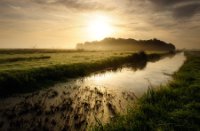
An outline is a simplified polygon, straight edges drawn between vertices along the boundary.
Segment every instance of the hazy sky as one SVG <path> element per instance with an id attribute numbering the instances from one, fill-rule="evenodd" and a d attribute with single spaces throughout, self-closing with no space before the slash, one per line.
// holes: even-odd
<path id="1" fill-rule="evenodd" d="M 75 47 L 76 43 L 81 42 L 101 39 L 105 37 L 119 37 L 123 38 L 146 39 L 157 38 L 174 44 L 179 48 L 200 48 L 200 0 L 0 0 L 0 48 L 71 48 Z"/>

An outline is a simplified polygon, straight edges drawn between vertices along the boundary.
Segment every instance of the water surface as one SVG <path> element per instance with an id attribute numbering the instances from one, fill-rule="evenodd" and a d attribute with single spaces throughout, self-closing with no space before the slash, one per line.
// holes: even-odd
<path id="1" fill-rule="evenodd" d="M 140 96 L 147 91 L 147 90 L 150 85 L 155 87 L 164 84 L 170 80 L 171 80 L 171 75 L 181 67 L 184 62 L 186 58 L 185 59 L 184 53 L 179 53 L 174 56 L 170 57 L 167 57 L 155 62 L 148 62 L 145 68 L 143 69 L 134 69 L 130 67 L 125 67 L 119 70 L 115 71 L 108 71 L 104 73 L 98 74 L 93 75 L 85 78 L 80 82 L 81 85 L 88 86 L 106 87 L 109 90 L 121 92 L 124 91 L 132 91 L 138 96 Z"/>
<path id="2" fill-rule="evenodd" d="M 125 113 L 128 106 L 133 105 L 138 98 L 147 91 L 150 85 L 155 88 L 162 84 L 165 84 L 172 79 L 171 75 L 180 68 L 186 59 L 183 53 L 179 53 L 175 55 L 163 58 L 153 62 L 141 63 L 134 67 L 125 67 L 112 71 L 107 71 L 96 73 L 86 77 L 71 80 L 40 91 L 23 95 L 12 97 L 6 99 L 0 100 L 0 130 L 6 130 L 8 129 L 15 130 L 20 128 L 24 130 L 66 130 L 64 129 L 73 130 L 84 130 L 100 122 L 104 123 L 108 122 L 118 113 Z"/>

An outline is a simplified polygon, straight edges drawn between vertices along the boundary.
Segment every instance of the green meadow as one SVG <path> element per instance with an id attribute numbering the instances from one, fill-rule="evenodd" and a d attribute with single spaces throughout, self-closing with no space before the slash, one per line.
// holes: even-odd
<path id="1" fill-rule="evenodd" d="M 129 55 L 134 52 L 128 51 L 81 51 L 77 51 L 57 50 L 10 50 L 6 50 L 8 51 L 1 50 L 0 53 L 0 72 L 6 71 L 17 70 L 24 70 L 36 68 L 53 66 L 58 65 L 68 65 L 78 63 L 93 63 L 99 61 L 100 61 L 113 57 L 124 57 Z"/>
<path id="2" fill-rule="evenodd" d="M 56 50 L 0 50 L 0 94 L 1 98 L 8 98 L 11 96 L 19 96 L 24 93 L 30 93 L 30 100 L 32 99 L 31 94 L 46 88 L 51 87 L 55 84 L 60 83 L 75 78 L 84 77 L 94 73 L 109 70 L 116 70 L 125 66 L 138 67 L 145 67 L 148 62 L 156 62 L 167 56 L 169 58 L 174 56 L 175 52 L 145 52 L 115 51 L 78 51 Z M 128 130 L 144 131 L 151 130 L 165 131 L 172 130 L 199 130 L 200 112 L 200 94 L 199 96 L 200 88 L 200 52 L 185 51 L 185 55 L 187 59 L 180 69 L 172 75 L 173 80 L 166 84 L 155 88 L 150 83 L 148 92 L 135 101 L 130 103 L 131 107 L 126 108 L 127 112 L 120 115 L 120 112 L 116 113 L 116 108 L 110 100 L 112 95 L 108 95 L 97 90 L 97 95 L 102 98 L 108 96 L 108 99 L 106 107 L 115 113 L 108 123 L 102 123 L 98 119 L 96 124 L 91 127 L 86 128 L 82 122 L 82 117 L 75 117 L 79 114 L 80 115 L 87 116 L 87 114 L 80 114 L 76 112 L 76 108 L 73 108 L 75 125 L 79 125 L 81 129 L 105 131 Z M 53 97 L 59 97 L 60 92 L 52 89 L 45 93 Z M 23 107 L 26 102 L 22 103 L 22 107 L 19 108 L 29 112 L 29 108 Z M 88 86 L 84 89 L 80 89 L 77 91 L 83 91 L 88 90 Z M 92 103 L 85 103 L 84 107 L 90 105 Z M 15 112 L 11 111 L 11 116 L 15 116 Z M 65 127 L 71 127 L 68 129 L 73 129 L 72 124 Z M 37 109 L 30 108 L 30 111 L 37 111 Z M 36 96 L 36 103 L 40 98 Z M 91 111 L 95 108 L 92 108 L 85 111 Z M 55 113 L 61 110 L 52 110 Z M 6 109 L 3 114 L 7 114 L 5 112 L 10 111 Z M 23 120 L 23 115 L 19 115 L 22 119 Z M 77 97 L 72 96 L 74 100 Z M 28 97 L 23 97 L 27 100 L 28 100 Z M 68 104 L 67 106 L 71 107 L 72 105 Z M 77 106 L 83 107 L 76 103 Z M 42 113 L 43 111 L 43 107 L 41 107 Z M 14 123 L 18 121 L 10 121 Z M 64 95 L 67 95 L 64 90 Z M 40 127 L 36 125 L 37 129 Z M 75 129 L 79 129 L 77 126 Z"/>
<path id="3" fill-rule="evenodd" d="M 117 68 L 127 63 L 133 63 L 137 64 L 141 61 L 147 61 L 147 56 L 151 60 L 158 58 L 162 54 L 166 54 L 166 52 L 148 52 L 147 54 L 143 52 L 137 53 L 138 52 L 122 51 L 78 51 L 56 50 L 1 50 L 0 61 L 0 93 L 1 97 L 10 96 L 17 93 L 24 93 L 33 91 L 47 87 L 59 82 L 66 80 L 68 78 L 75 78 L 84 76 L 92 73 L 98 71 L 104 70 L 110 68 Z"/>

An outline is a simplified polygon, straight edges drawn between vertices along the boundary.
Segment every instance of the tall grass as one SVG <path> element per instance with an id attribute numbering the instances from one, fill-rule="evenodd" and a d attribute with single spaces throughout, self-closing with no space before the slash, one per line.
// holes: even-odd
<path id="1" fill-rule="evenodd" d="M 69 65 L 77 63 L 84 63 L 86 62 L 91 63 L 108 59 L 114 57 L 125 57 L 136 52 L 126 51 L 100 51 L 96 52 L 92 51 L 79 51 L 55 50 L 4 50 L 0 51 L 0 60 L 7 61 L 12 61 L 10 62 L 2 62 L 2 64 L 0 64 L 0 72 L 15 70 L 26 70 L 34 68 L 46 67 L 54 65 L 59 65 L 63 64 L 65 65 Z M 47 59 L 30 59 L 33 58 L 38 58 L 42 56 L 48 56 L 51 58 Z M 22 59 L 20 58 L 31 58 L 29 59 Z"/>
<path id="2" fill-rule="evenodd" d="M 79 63 L 67 65 L 55 65 L 46 67 L 27 69 L 29 70 L 13 70 L 4 72 L 0 72 L 0 96 L 3 97 L 9 96 L 16 93 L 21 93 L 28 92 L 43 88 L 63 80 L 67 78 L 74 78 L 87 75 L 93 72 L 109 68 L 117 68 L 127 63 L 131 63 L 136 66 L 140 66 L 137 64 L 140 63 L 145 64 L 149 58 L 153 59 L 151 55 L 147 55 L 143 52 L 139 52 L 141 53 L 136 53 L 128 56 L 126 57 L 113 57 L 105 60 L 93 62 L 94 63 Z"/>
<path id="3" fill-rule="evenodd" d="M 167 85 L 161 87 L 157 90 L 150 89 L 137 103 L 134 108 L 129 109 L 126 115 L 121 116 L 117 116 L 114 120 L 107 124 L 103 127 L 97 127 L 93 129 L 97 130 L 104 130 L 115 131 L 119 130 L 122 131 L 126 130 L 145 131 L 157 131 L 155 130 L 162 131 L 185 131 L 183 130 L 192 131 L 196 131 L 200 130 L 200 65 L 200 55 L 195 55 L 187 52 L 187 60 L 183 66 L 182 66 L 178 72 L 173 75 L 174 80 Z"/>
<path id="4" fill-rule="evenodd" d="M 26 61 L 39 60 L 43 59 L 41 60 L 52 58 L 49 56 L 40 56 L 36 57 L 21 57 L 7 58 L 2 59 L 1 57 L 0 62 L 0 64 L 10 63 L 13 62 Z"/>

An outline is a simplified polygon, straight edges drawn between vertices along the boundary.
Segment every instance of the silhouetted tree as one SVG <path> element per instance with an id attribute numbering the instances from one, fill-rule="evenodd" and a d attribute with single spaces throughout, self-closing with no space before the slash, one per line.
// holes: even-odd
<path id="1" fill-rule="evenodd" d="M 156 38 L 148 40 L 137 40 L 129 38 L 128 39 L 118 38 L 119 39 L 113 38 L 106 38 L 100 41 L 96 41 L 81 43 L 77 44 L 77 49 L 86 50 L 138 50 L 136 51 L 140 50 L 147 51 L 145 50 L 168 51 L 173 51 L 176 49 L 174 45 L 170 43 L 167 43 L 163 41 L 156 39 Z"/>

